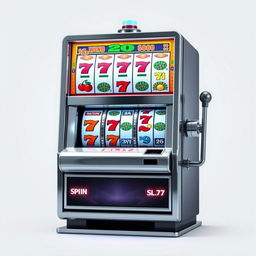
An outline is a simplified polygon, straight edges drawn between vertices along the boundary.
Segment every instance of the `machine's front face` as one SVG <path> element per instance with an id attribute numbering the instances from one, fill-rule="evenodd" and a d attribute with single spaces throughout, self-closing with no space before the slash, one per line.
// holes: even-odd
<path id="1" fill-rule="evenodd" d="M 69 219 L 104 220 L 159 221 L 175 221 L 179 220 L 177 181 L 173 181 L 172 162 L 173 146 L 177 148 L 178 127 L 174 109 L 174 96 L 178 81 L 176 75 L 178 71 L 178 48 L 179 38 L 176 33 L 169 32 L 169 36 L 162 36 L 157 33 L 132 35 L 123 34 L 81 37 L 68 37 L 64 42 L 62 89 L 58 169 L 59 217 Z"/>

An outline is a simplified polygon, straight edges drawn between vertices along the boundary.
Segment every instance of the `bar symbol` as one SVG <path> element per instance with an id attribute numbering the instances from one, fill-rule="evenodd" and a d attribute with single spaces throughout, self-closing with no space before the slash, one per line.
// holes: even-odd
<path id="1" fill-rule="evenodd" d="M 79 77 L 84 78 L 89 78 L 89 75 L 82 75 Z"/>

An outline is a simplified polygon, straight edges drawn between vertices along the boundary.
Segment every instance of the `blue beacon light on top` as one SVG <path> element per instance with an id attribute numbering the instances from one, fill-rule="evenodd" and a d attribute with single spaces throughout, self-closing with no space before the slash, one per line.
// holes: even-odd
<path id="1" fill-rule="evenodd" d="M 124 20 L 122 23 L 123 26 L 137 26 L 137 21 L 133 20 Z"/>
<path id="2" fill-rule="evenodd" d="M 119 33 L 128 32 L 140 32 L 142 31 L 138 29 L 137 26 L 137 21 L 133 20 L 124 20 L 122 23 L 122 29 L 119 29 L 118 31 Z"/>

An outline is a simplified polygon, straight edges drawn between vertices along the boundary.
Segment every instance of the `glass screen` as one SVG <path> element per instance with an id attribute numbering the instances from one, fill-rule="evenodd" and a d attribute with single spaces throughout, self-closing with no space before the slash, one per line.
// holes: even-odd
<path id="1" fill-rule="evenodd" d="M 66 206 L 105 206 L 128 207 L 146 207 L 169 208 L 169 180 L 166 178 L 123 178 L 79 177 L 67 177 L 66 188 Z"/>
<path id="2" fill-rule="evenodd" d="M 174 85 L 174 57 L 175 55 L 174 38 L 164 40 L 116 41 L 96 42 L 72 43 L 71 71 L 70 88 L 70 95 L 74 96 L 78 95 L 82 96 L 95 95 L 113 95 L 156 94 L 172 94 Z"/>

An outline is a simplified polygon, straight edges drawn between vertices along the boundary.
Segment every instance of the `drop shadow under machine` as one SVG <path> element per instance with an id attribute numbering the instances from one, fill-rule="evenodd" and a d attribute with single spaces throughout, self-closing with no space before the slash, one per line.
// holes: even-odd
<path id="1" fill-rule="evenodd" d="M 206 129 L 207 125 L 207 108 L 212 96 L 206 91 L 199 96 L 199 56 L 197 51 L 183 36 L 176 32 L 159 32 L 141 33 L 134 21 L 125 21 L 118 33 L 93 35 L 67 36 L 63 42 L 61 93 L 58 158 L 58 217 L 67 221 L 66 226 L 57 229 L 57 233 L 77 233 L 156 236 L 179 236 L 201 225 L 197 218 L 199 211 L 199 167 L 205 162 Z M 202 120 L 199 122 L 199 97 L 202 103 Z"/>

